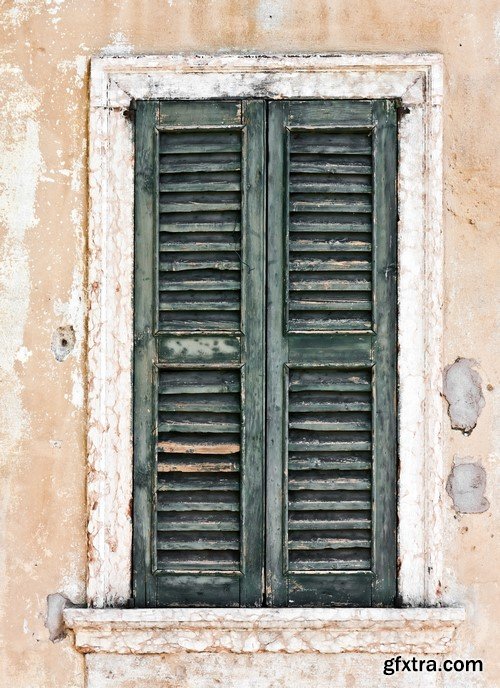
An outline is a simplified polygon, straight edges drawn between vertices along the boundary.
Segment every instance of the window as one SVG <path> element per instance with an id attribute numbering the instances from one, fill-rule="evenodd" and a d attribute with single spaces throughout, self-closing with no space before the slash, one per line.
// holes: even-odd
<path id="1" fill-rule="evenodd" d="M 249 100 L 136 102 L 134 366 L 134 515 L 133 584 L 136 606 L 391 606 L 396 596 L 396 225 L 397 121 L 395 100 Z"/>

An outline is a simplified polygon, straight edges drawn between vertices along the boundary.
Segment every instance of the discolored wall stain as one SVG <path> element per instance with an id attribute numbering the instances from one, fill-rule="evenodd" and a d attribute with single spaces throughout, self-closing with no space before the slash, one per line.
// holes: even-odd
<path id="1" fill-rule="evenodd" d="M 485 496 L 486 484 L 486 472 L 483 466 L 478 462 L 455 463 L 449 476 L 447 482 L 446 489 L 453 502 L 453 507 L 457 512 L 470 514 L 477 513 L 482 513 L 489 509 L 490 504 L 488 500 Z"/>
<path id="2" fill-rule="evenodd" d="M 482 383 L 480 375 L 474 368 L 477 364 L 473 359 L 457 358 L 455 362 L 445 368 L 444 375 L 443 394 L 449 404 L 448 411 L 452 428 L 461 430 L 464 435 L 469 435 L 476 426 L 478 418 L 485 404 L 482 388 Z"/>

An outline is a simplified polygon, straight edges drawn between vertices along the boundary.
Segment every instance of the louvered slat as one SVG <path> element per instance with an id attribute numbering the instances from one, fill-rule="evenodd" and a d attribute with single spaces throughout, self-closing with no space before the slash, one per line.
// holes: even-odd
<path id="1" fill-rule="evenodd" d="M 240 328 L 241 250 L 240 232 L 241 220 L 241 131 L 225 129 L 221 130 L 175 131 L 163 131 L 159 136 L 159 210 L 160 232 L 159 255 L 159 329 L 185 331 L 208 330 L 236 330 Z"/>
<path id="2" fill-rule="evenodd" d="M 300 571 L 311 570 L 337 571 L 342 570 L 369 570 L 371 561 L 371 375 L 370 370 L 316 369 L 292 369 L 289 376 L 288 452 L 288 549 L 290 570 Z"/>
<path id="3" fill-rule="evenodd" d="M 238 517 L 240 481 L 239 477 L 240 455 L 240 382 L 238 370 L 182 369 L 160 370 L 158 384 L 157 541 L 157 565 L 163 570 L 236 570 L 239 565 L 240 538 Z"/>
<path id="4" fill-rule="evenodd" d="M 372 262 L 371 243 L 372 186 L 371 137 L 367 131 L 300 131 L 291 132 L 289 156 L 289 271 L 289 331 L 369 330 L 372 324 L 371 279 Z M 367 292 L 364 298 L 358 298 L 359 291 Z"/>

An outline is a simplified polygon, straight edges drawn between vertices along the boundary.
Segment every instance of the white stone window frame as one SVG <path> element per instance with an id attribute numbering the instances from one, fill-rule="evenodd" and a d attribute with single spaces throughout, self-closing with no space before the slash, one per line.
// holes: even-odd
<path id="1" fill-rule="evenodd" d="M 268 98 L 399 99 L 402 107 L 399 125 L 398 219 L 398 370 L 399 376 L 398 589 L 403 607 L 439 607 L 443 576 L 443 476 L 441 379 L 442 361 L 443 244 L 442 237 L 442 121 L 443 65 L 441 54 L 408 54 L 153 56 L 105 56 L 92 59 L 90 83 L 89 224 L 88 411 L 88 557 L 87 602 L 90 608 L 123 607 L 131 597 L 132 517 L 132 405 L 134 182 L 134 126 L 127 112 L 134 99 Z M 132 625 L 152 623 L 153 618 L 172 622 L 172 611 L 109 610 L 91 618 L 91 611 L 66 611 L 68 625 L 116 622 L 119 626 L 127 617 Z M 367 612 L 367 619 L 398 619 L 398 610 Z M 315 610 L 319 617 L 339 620 L 346 610 Z M 454 624 L 463 612 L 451 609 L 446 618 Z M 184 612 L 184 622 L 193 618 L 193 610 Z M 263 624 L 269 610 L 260 612 Z"/>

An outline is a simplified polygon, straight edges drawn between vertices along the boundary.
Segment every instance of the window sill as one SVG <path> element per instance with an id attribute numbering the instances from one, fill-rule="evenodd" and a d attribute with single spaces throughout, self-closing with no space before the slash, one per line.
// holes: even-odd
<path id="1" fill-rule="evenodd" d="M 340 653 L 344 652 L 438 654 L 446 652 L 460 623 L 465 619 L 465 610 L 461 608 L 415 608 L 393 609 L 372 608 L 340 609 L 283 608 L 277 609 L 87 609 L 69 608 L 64 610 L 65 625 L 74 632 L 75 648 L 82 653 L 165 654 L 185 652 L 228 652 L 242 654 L 262 652 L 287 653 L 303 652 L 312 653 Z"/>

